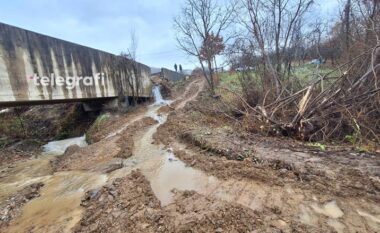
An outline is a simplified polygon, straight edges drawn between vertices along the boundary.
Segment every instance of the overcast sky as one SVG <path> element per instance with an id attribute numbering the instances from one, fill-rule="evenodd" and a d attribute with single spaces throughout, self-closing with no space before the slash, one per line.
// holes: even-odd
<path id="1" fill-rule="evenodd" d="M 152 67 L 166 67 L 172 69 L 174 63 L 183 64 L 184 69 L 191 68 L 197 65 L 177 48 L 173 26 L 173 18 L 178 14 L 183 0 L 65 0 L 0 0 L 0 21 L 12 25 L 94 48 L 117 54 L 123 51 L 127 51 L 130 44 L 130 31 L 135 29 L 138 39 L 137 60 Z M 337 0 L 315 0 L 322 10 L 315 13 L 317 17 L 321 17 L 320 13 L 329 14 L 337 11 Z"/>

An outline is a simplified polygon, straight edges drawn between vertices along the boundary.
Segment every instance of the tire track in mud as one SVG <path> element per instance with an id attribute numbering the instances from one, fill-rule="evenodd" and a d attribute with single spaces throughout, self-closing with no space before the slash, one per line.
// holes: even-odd
<path id="1" fill-rule="evenodd" d="M 268 168 L 262 168 L 254 172 L 269 172 L 266 178 L 262 180 L 255 180 L 254 176 L 250 175 L 250 179 L 235 179 L 231 177 L 225 176 L 225 180 L 215 180 L 210 184 L 204 181 L 206 184 L 195 189 L 196 193 L 212 198 L 238 204 L 259 212 L 259 218 L 266 219 L 268 228 L 273 225 L 286 232 L 297 229 L 298 230 L 303 229 L 296 227 L 304 225 L 308 226 L 307 230 L 300 230 L 303 232 L 378 232 L 380 228 L 380 206 L 371 200 L 365 200 L 358 197 L 343 197 L 325 193 L 321 190 L 320 192 L 314 192 L 292 182 L 287 183 L 286 178 L 284 182 L 265 182 L 271 180 L 282 179 L 274 176 L 279 174 L 268 171 Z M 229 169 L 227 161 L 223 158 L 215 158 L 211 159 L 204 153 L 199 153 L 196 151 L 192 151 L 192 147 L 179 143 L 175 137 L 171 137 L 166 146 L 172 147 L 175 152 L 176 156 L 188 166 L 207 173 L 208 171 L 217 169 L 219 173 L 226 169 Z M 185 155 L 181 155 L 184 151 L 189 154 Z M 182 109 L 186 104 L 180 104 Z M 177 117 L 187 117 L 182 114 Z M 240 163 L 242 167 L 245 164 Z"/>

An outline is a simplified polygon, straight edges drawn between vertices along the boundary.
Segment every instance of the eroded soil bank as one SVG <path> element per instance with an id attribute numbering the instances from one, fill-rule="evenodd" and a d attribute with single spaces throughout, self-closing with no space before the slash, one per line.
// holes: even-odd
<path id="1" fill-rule="evenodd" d="M 50 141 L 76 137 L 83 136 L 97 118 L 98 112 L 85 112 L 81 103 L 69 103 L 67 104 L 60 104 L 36 106 L 29 106 L 0 109 L 0 165 L 7 164 L 39 155 L 41 152 L 40 147 Z"/>
<path id="2" fill-rule="evenodd" d="M 205 83 L 199 79 L 186 81 L 171 91 L 172 100 L 157 104 L 141 106 L 127 114 L 109 113 L 105 120 L 92 127 L 90 134 L 91 144 L 85 147 L 71 146 L 61 155 L 44 154 L 36 159 L 8 164 L 0 168 L 0 205 L 12 209 L 5 214 L 1 212 L 0 232 L 380 232 L 380 157 L 375 154 L 358 153 L 342 147 L 323 152 L 288 139 L 268 138 L 246 132 L 236 121 L 215 113 L 214 104 L 215 99 L 208 96 L 204 89 Z"/>

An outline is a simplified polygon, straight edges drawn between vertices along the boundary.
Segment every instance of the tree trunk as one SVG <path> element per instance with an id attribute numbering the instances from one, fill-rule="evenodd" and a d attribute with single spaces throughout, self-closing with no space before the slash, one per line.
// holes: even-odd
<path id="1" fill-rule="evenodd" d="M 345 48 L 348 54 L 347 58 L 349 59 L 347 60 L 351 60 L 351 55 L 349 49 L 350 51 L 350 20 L 351 4 L 351 0 L 347 0 L 344 12 L 345 16 L 344 17 L 344 23 L 345 31 L 344 29 L 345 37 Z"/>
<path id="2" fill-rule="evenodd" d="M 209 58 L 209 60 L 207 60 L 208 66 L 210 77 L 210 83 L 211 95 L 215 95 L 215 91 L 214 78 L 214 72 L 212 66 L 212 62 Z"/>

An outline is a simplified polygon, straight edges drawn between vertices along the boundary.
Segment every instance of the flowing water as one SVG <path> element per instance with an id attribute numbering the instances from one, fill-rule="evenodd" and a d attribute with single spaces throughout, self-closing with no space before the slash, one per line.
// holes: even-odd
<path id="1" fill-rule="evenodd" d="M 152 92 L 155 102 L 153 105 L 164 105 L 169 103 L 168 101 L 164 100 L 161 94 L 161 87 L 159 85 L 155 85 L 152 90 Z"/>
<path id="2" fill-rule="evenodd" d="M 58 141 L 49 142 L 49 143 L 43 146 L 44 152 L 45 154 L 56 155 L 61 155 L 65 152 L 67 148 L 74 145 L 78 145 L 80 147 L 85 147 L 88 145 L 86 141 L 86 137 L 84 136 L 82 137 L 74 138 Z"/>
<path id="3" fill-rule="evenodd" d="M 45 184 L 41 191 L 41 196 L 29 202 L 23 207 L 21 216 L 16 219 L 7 230 L 9 232 L 70 232 L 70 230 L 80 219 L 83 210 L 80 206 L 81 199 L 88 190 L 99 188 L 117 177 L 116 175 L 109 175 L 93 172 L 78 171 L 58 172 L 54 173 L 50 163 L 65 152 L 69 146 L 76 145 L 83 147 L 87 146 L 85 136 L 82 137 L 50 142 L 43 147 L 44 152 L 37 158 L 17 163 L 11 166 L 6 166 L 0 169 L 0 201 L 3 201 L 16 193 L 16 192 L 29 185 L 38 182 L 42 182 Z M 107 138 L 112 138 L 123 132 L 130 124 L 145 117 L 151 117 L 162 124 L 166 120 L 166 116 L 159 116 L 156 112 L 159 108 L 172 102 L 163 99 L 161 95 L 159 86 L 153 87 L 153 93 L 155 100 L 154 104 L 149 107 L 144 115 L 138 116 L 116 132 L 111 133 Z M 137 169 L 140 165 L 140 161 L 133 162 L 134 159 L 124 161 L 125 168 Z M 148 130 L 147 137 L 152 136 L 159 124 Z M 130 173 L 125 169 L 121 169 L 117 174 L 122 177 Z"/>
<path id="4" fill-rule="evenodd" d="M 326 203 L 319 203 L 316 198 L 310 199 L 306 193 L 287 187 L 273 187 L 267 184 L 234 180 L 223 181 L 187 166 L 175 157 L 171 148 L 166 148 L 162 145 L 153 144 L 153 135 L 157 132 L 157 128 L 167 121 L 167 114 L 158 114 L 157 110 L 161 107 L 170 103 L 162 98 L 159 86 L 154 86 L 153 93 L 156 102 L 147 108 L 146 113 L 131 120 L 129 124 L 122 127 L 116 132 L 109 134 L 107 138 L 117 137 L 132 123 L 144 117 L 151 117 L 159 122 L 143 132 L 135 135 L 133 156 L 123 161 L 123 168 L 115 171 L 108 175 L 94 172 L 73 171 L 53 173 L 49 163 L 57 156 L 63 154 L 67 147 L 74 144 L 84 147 L 87 145 L 84 137 L 50 143 L 44 146 L 45 153 L 39 158 L 19 163 L 5 171 L 0 170 L 1 174 L 7 174 L 0 179 L 0 201 L 8 197 L 27 185 L 40 181 L 45 183 L 40 197 L 29 202 L 23 207 L 21 216 L 12 223 L 9 232 L 24 232 L 30 230 L 34 232 L 68 232 L 80 219 L 83 210 L 80 206 L 81 199 L 86 191 L 98 188 L 117 178 L 127 176 L 133 169 L 140 169 L 149 181 L 154 192 L 163 205 L 167 205 L 173 202 L 174 195 L 172 190 L 193 190 L 201 194 L 218 198 L 226 201 L 238 203 L 254 210 L 261 210 L 269 203 L 275 206 L 291 206 L 289 215 L 299 215 L 299 220 L 310 225 L 317 225 L 321 217 L 327 218 L 327 223 L 338 232 L 344 232 L 345 226 L 341 219 L 347 216 L 342 209 L 343 203 L 338 203 L 333 200 Z M 362 211 L 355 212 L 356 216 L 367 219 L 376 227 L 380 220 L 377 216 Z M 179 108 L 183 107 L 187 101 L 192 100 L 198 93 L 181 103 Z M 352 207 L 352 212 L 356 209 Z M 283 220 L 281 224 L 286 224 Z"/>
<path id="5" fill-rule="evenodd" d="M 5 109 L 0 110 L 0 114 L 2 114 L 10 112 L 10 109 L 7 108 Z"/>

